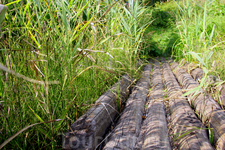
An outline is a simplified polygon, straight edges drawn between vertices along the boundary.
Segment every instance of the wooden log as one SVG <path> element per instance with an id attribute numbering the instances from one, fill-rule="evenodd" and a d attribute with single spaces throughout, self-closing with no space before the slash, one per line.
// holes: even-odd
<path id="1" fill-rule="evenodd" d="M 210 83 L 211 84 L 215 85 L 214 89 L 217 91 L 218 91 L 219 97 L 216 97 L 215 100 L 221 105 L 225 106 L 225 83 L 222 84 L 217 86 L 215 84 L 219 82 L 223 82 L 223 81 L 219 79 L 212 75 L 208 75 L 208 78 L 207 76 L 206 82 Z M 191 74 L 191 75 L 194 79 L 196 81 L 200 83 L 203 77 L 204 77 L 204 73 L 202 69 L 200 68 L 195 68 L 195 65 L 194 68 L 192 63 L 190 64 L 187 63 L 187 64 L 184 68 L 186 71 L 187 72 Z"/>
<path id="2" fill-rule="evenodd" d="M 217 85 L 219 86 L 215 87 L 216 89 L 219 93 L 219 99 L 216 101 L 220 104 L 224 106 L 225 106 L 225 84 L 220 84 L 222 85 Z M 204 74 L 202 69 L 201 68 L 197 68 L 195 69 L 190 71 L 190 73 L 195 80 L 199 82 L 201 82 L 202 78 L 203 78 L 203 74 Z M 208 80 L 207 78 L 207 82 L 209 82 L 213 84 L 215 84 L 217 82 L 223 82 L 223 81 L 216 78 L 215 76 L 209 75 Z"/>
<path id="3" fill-rule="evenodd" d="M 168 63 L 164 61 L 164 62 L 162 66 L 163 68 L 163 72 L 164 78 L 168 93 L 169 99 L 170 110 L 171 116 L 171 127 L 172 131 L 171 134 L 177 136 L 174 136 L 174 141 L 179 149 L 192 150 L 192 149 L 201 150 L 208 150 L 213 149 L 210 143 L 207 135 L 206 128 L 203 124 L 197 117 L 192 109 L 188 103 L 188 102 L 185 97 L 182 97 L 182 93 L 181 89 L 172 72 Z"/>
<path id="4" fill-rule="evenodd" d="M 142 76 L 138 81 L 136 85 L 133 89 L 132 93 L 128 99 L 126 105 L 126 106 L 119 120 L 117 125 L 111 134 L 109 141 L 108 141 L 103 149 L 106 150 L 122 149 L 126 150 L 130 149 L 134 149 L 135 144 L 141 128 L 142 118 L 144 112 L 144 108 L 146 101 L 147 96 L 150 85 L 150 79 L 151 65 L 149 64 L 144 67 L 144 68 Z"/>
<path id="5" fill-rule="evenodd" d="M 208 126 L 208 127 L 213 129 L 213 141 L 217 149 L 225 150 L 225 114 L 224 110 L 222 110 L 218 103 L 210 96 L 207 94 L 199 92 L 195 97 L 192 97 L 192 93 L 189 97 L 189 102 L 194 108 L 196 112 L 199 116 L 204 124 Z M 182 85 L 184 89 L 190 90 L 199 86 L 199 83 L 194 80 L 191 76 L 191 75 L 187 73 L 184 69 L 180 69 L 177 63 L 173 63 L 171 66 L 174 70 L 174 74 L 175 74 L 178 80 Z"/>
<path id="6" fill-rule="evenodd" d="M 168 136 L 168 131 L 167 126 L 166 115 L 163 100 L 164 96 L 162 79 L 160 69 L 160 64 L 157 62 L 154 63 L 153 74 L 151 80 L 151 84 L 152 88 L 148 98 L 148 105 L 146 111 L 146 118 L 143 123 L 139 137 L 136 145 L 136 149 L 149 150 L 161 149 L 166 150 L 170 150 L 171 148 Z"/>
<path id="7" fill-rule="evenodd" d="M 120 96 L 120 98 L 124 99 L 128 96 L 129 92 L 128 88 L 130 87 L 131 81 L 129 77 L 127 76 L 123 76 L 121 80 L 117 83 L 113 85 L 111 89 L 110 89 L 106 92 L 96 101 L 95 106 L 94 106 L 88 110 L 88 111 L 72 124 L 69 130 L 66 134 L 63 141 L 63 148 L 66 149 L 72 149 L 91 150 L 95 148 L 103 139 L 103 135 L 105 134 L 106 130 L 110 125 L 113 121 L 117 113 L 117 105 L 118 93 Z"/>
<path id="8" fill-rule="evenodd" d="M 198 81 L 202 79 L 203 77 L 203 70 L 199 68 L 197 68 L 195 69 L 190 71 L 191 74 L 194 79 L 194 80 Z"/>

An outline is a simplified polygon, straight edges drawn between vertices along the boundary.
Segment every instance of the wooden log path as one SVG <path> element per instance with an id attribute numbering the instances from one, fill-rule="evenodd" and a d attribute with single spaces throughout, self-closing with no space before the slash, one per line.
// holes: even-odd
<path id="1" fill-rule="evenodd" d="M 96 101 L 96 105 L 89 109 L 86 113 L 73 123 L 68 131 L 65 135 L 63 142 L 63 149 L 92 150 L 96 149 L 113 150 L 151 150 L 155 149 L 164 150 L 178 149 L 185 150 L 213 150 L 211 149 L 225 150 L 225 112 L 216 101 L 208 94 L 203 91 L 198 92 L 194 97 L 192 93 L 186 96 L 183 96 L 184 93 L 193 89 L 200 85 L 195 79 L 196 76 L 201 77 L 198 69 L 189 73 L 175 62 L 161 58 L 161 62 L 157 60 L 144 66 L 142 76 L 133 87 L 130 95 L 129 91 L 132 81 L 128 76 L 123 76 L 121 80 L 105 93 Z M 119 119 L 114 120 L 117 114 L 117 110 L 122 106 L 118 104 L 118 94 L 126 104 L 122 114 L 118 114 Z M 116 125 L 112 130 L 108 128 Z"/>
<path id="2" fill-rule="evenodd" d="M 157 149 L 170 150 L 171 148 L 168 135 L 167 123 L 166 119 L 166 115 L 163 101 L 164 95 L 162 77 L 160 69 L 160 63 L 156 61 L 154 64 L 152 76 L 151 81 L 151 87 L 152 87 L 148 97 L 148 101 L 146 111 L 146 118 L 143 123 L 141 132 L 139 136 L 139 138 L 137 142 L 136 149 L 151 150 Z"/>
<path id="3" fill-rule="evenodd" d="M 152 68 L 150 64 L 149 64 L 144 67 L 144 68 L 142 76 L 140 80 L 138 81 L 131 94 L 127 101 L 126 106 L 121 116 L 115 129 L 112 133 L 110 138 L 103 149 L 107 150 L 122 149 L 134 149 L 138 135 L 139 135 L 141 128 L 142 121 L 142 117 L 144 113 L 146 100 L 148 92 L 150 85 L 150 76 L 151 68 Z"/>
<path id="4" fill-rule="evenodd" d="M 171 122 L 172 134 L 176 135 L 175 138 L 179 149 L 191 150 L 194 149 L 213 149 L 210 144 L 209 140 L 207 137 L 206 127 L 203 124 L 197 117 L 192 109 L 188 103 L 188 102 L 185 97 L 182 97 L 183 93 L 182 94 L 181 88 L 176 80 L 176 79 L 172 72 L 168 63 L 164 60 L 163 67 L 163 73 L 168 92 L 168 96 L 172 98 L 170 99 L 169 99 L 171 118 Z M 185 133 L 189 133 L 190 132 L 191 133 L 184 136 L 181 136 Z"/>
<path id="5" fill-rule="evenodd" d="M 199 116 L 200 117 L 202 122 L 206 124 L 207 124 L 208 127 L 213 129 L 213 141 L 216 146 L 217 149 L 225 150 L 225 114 L 224 110 L 222 110 L 220 106 L 212 97 L 207 94 L 200 92 L 198 94 L 193 97 L 191 93 L 191 95 L 189 95 L 189 102 L 191 106 L 193 106 L 196 112 Z M 191 75 L 187 73 L 184 69 L 179 68 L 179 65 L 175 62 L 170 66 L 174 69 L 174 73 L 179 81 L 185 89 L 190 90 L 195 88 L 199 86 L 199 83 L 194 80 L 191 76 Z"/>

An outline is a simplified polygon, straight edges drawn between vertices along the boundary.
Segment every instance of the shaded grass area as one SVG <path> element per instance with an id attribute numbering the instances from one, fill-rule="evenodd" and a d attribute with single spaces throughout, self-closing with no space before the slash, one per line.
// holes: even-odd
<path id="1" fill-rule="evenodd" d="M 168 3 L 155 3 L 154 7 L 150 7 L 149 13 L 153 14 L 152 15 L 153 21 L 151 25 L 146 29 L 144 36 L 144 42 L 143 51 L 142 54 L 146 55 L 141 57 L 145 58 L 147 54 L 154 57 L 157 56 L 172 56 L 178 61 L 185 59 L 186 61 L 194 63 L 196 66 L 200 66 L 206 69 L 205 75 L 211 74 L 215 75 L 219 78 L 224 80 L 225 78 L 224 53 L 225 29 L 223 25 L 225 18 L 224 7 L 225 9 L 224 1 L 221 0 L 205 1 L 183 0 L 185 1 L 172 1 Z"/>
<path id="2" fill-rule="evenodd" d="M 172 53 L 173 48 L 176 42 L 179 38 L 178 32 L 173 28 L 165 28 L 149 27 L 146 31 L 146 32 L 148 31 L 145 36 L 147 37 L 145 38 L 149 37 L 148 42 L 149 42 L 149 46 L 146 49 L 147 53 L 151 56 L 155 57 L 160 56 L 170 57 L 170 56 Z"/>
<path id="3" fill-rule="evenodd" d="M 144 43 L 146 43 L 144 48 L 143 49 L 143 54 L 148 55 L 154 57 L 161 56 L 170 57 L 171 54 L 174 47 L 179 40 L 179 33 L 176 27 L 176 21 L 174 13 L 178 8 L 176 6 L 173 2 L 167 3 L 160 3 L 158 2 L 154 4 L 154 7 L 152 6 L 151 5 L 149 11 L 152 15 L 153 22 L 146 30 L 144 36 Z"/>

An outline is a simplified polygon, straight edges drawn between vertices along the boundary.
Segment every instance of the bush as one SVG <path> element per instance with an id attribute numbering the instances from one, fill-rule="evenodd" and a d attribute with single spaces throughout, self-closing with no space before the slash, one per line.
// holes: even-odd
<path id="1" fill-rule="evenodd" d="M 174 17 L 172 17 L 170 13 L 159 8 L 154 8 L 152 14 L 152 18 L 155 19 L 152 24 L 154 26 L 159 27 L 166 28 L 173 24 L 174 20 L 175 21 Z"/>

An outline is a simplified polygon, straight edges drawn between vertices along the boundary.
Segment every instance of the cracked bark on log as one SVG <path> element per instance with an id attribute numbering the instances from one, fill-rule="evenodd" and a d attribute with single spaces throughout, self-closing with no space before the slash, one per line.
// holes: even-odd
<path id="1" fill-rule="evenodd" d="M 225 148 L 225 114 L 224 110 L 222 110 L 218 103 L 210 96 L 206 94 L 200 92 L 197 95 L 189 100 L 190 105 L 193 106 L 203 123 L 205 123 L 208 127 L 213 128 L 213 132 L 214 136 L 213 135 L 214 142 L 218 150 L 219 149 L 224 150 Z M 185 89 L 190 90 L 199 86 L 199 83 L 194 80 L 191 76 L 191 75 L 187 73 L 184 69 L 180 69 L 178 63 L 174 63 L 170 66 L 174 69 L 173 71 L 179 81 Z M 193 95 L 189 95 L 190 98 Z"/>
<path id="2" fill-rule="evenodd" d="M 175 77 L 172 72 L 168 63 L 164 61 L 163 66 L 163 70 L 164 78 L 168 93 L 168 96 L 171 97 L 169 100 L 171 116 L 171 123 L 172 133 L 170 133 L 177 136 L 173 137 L 178 140 L 174 141 L 177 143 L 178 149 L 192 150 L 193 149 L 204 150 L 208 150 L 213 149 L 210 143 L 207 135 L 206 128 L 203 124 L 197 117 L 192 109 L 188 103 L 188 102 L 185 97 L 182 97 L 183 94 L 179 85 Z M 185 133 L 189 133 L 188 134 L 182 137 Z"/>
<path id="3" fill-rule="evenodd" d="M 143 123 L 139 137 L 136 145 L 136 149 L 149 150 L 161 149 L 166 150 L 170 150 L 171 148 L 168 136 L 168 131 L 167 126 L 166 115 L 163 101 L 164 95 L 162 79 L 160 69 L 160 64 L 157 62 L 154 63 L 153 74 L 151 80 L 151 86 L 152 88 L 148 98 L 148 105 L 146 111 L 146 118 Z"/>
<path id="4" fill-rule="evenodd" d="M 128 96 L 129 92 L 128 88 L 129 88 L 131 83 L 131 79 L 127 76 L 123 76 L 121 80 L 117 83 L 113 85 L 111 89 L 110 89 L 106 92 L 98 99 L 93 107 L 88 110 L 88 111 L 72 124 L 69 130 L 64 137 L 63 146 L 64 149 L 80 149 L 91 150 L 95 148 L 101 141 L 102 140 L 107 128 L 108 128 L 114 119 L 117 113 L 117 103 L 118 95 L 120 95 L 120 98 L 124 99 Z"/>
<path id="5" fill-rule="evenodd" d="M 117 125 L 111 135 L 108 142 L 103 149 L 105 150 L 124 149 L 134 149 L 135 144 L 141 128 L 142 118 L 144 112 L 144 108 L 146 101 L 146 99 L 150 85 L 150 79 L 151 65 L 149 64 L 144 67 L 143 73 L 141 79 L 139 79 L 136 85 L 133 89 L 131 94 L 127 101 L 126 106 L 119 120 Z"/>

